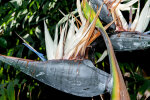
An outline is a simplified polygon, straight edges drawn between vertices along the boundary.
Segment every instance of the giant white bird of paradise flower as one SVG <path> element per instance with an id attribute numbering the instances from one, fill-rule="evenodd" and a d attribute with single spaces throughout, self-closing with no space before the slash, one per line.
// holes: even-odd
<path id="1" fill-rule="evenodd" d="M 147 0 L 146 4 L 145 4 L 143 9 L 142 10 L 141 12 L 140 9 L 140 0 L 130 0 L 132 1 L 124 0 L 104 0 L 104 2 L 106 2 L 108 9 L 110 9 L 114 19 L 116 19 L 115 23 L 117 28 L 115 29 L 118 31 L 122 30 L 125 31 L 137 31 L 143 33 L 147 27 L 149 23 L 150 19 L 150 0 Z M 130 19 L 129 23 L 127 22 L 122 13 L 124 13 L 121 11 L 128 11 L 130 12 L 130 16 L 131 16 L 129 19 Z M 132 19 L 132 10 L 136 10 L 136 15 L 132 23 Z M 136 8 L 131 7 L 136 3 L 138 2 L 138 7 Z M 126 2 L 128 3 L 123 3 Z"/>
<path id="2" fill-rule="evenodd" d="M 78 11 L 80 16 L 80 18 L 82 22 L 82 24 L 79 22 L 82 25 L 79 27 L 78 28 L 75 24 L 75 17 L 72 17 L 68 19 L 63 26 L 59 27 L 56 24 L 56 27 L 54 41 L 53 41 L 52 37 L 51 37 L 46 24 L 44 21 L 45 37 L 46 51 L 48 60 L 57 59 L 81 59 L 86 57 L 85 52 L 86 54 L 86 49 L 95 38 L 95 34 L 100 34 L 99 32 L 95 33 L 94 31 L 96 23 L 96 19 L 95 21 L 94 19 L 92 23 L 89 23 L 89 19 L 87 22 L 85 19 L 82 14 L 81 7 L 81 5 L 77 2 Z M 60 32 L 60 37 L 59 39 L 58 37 L 58 32 Z M 70 16 L 73 16 L 71 13 Z M 60 31 L 58 31 L 59 29 L 60 28 Z M 58 38 L 59 40 L 58 42 Z"/>
<path id="3" fill-rule="evenodd" d="M 66 20 L 59 28 L 59 23 L 56 27 L 55 35 L 53 40 L 49 33 L 46 23 L 44 21 L 44 32 L 45 36 L 46 52 L 48 61 L 45 61 L 42 54 L 37 52 L 34 48 L 32 48 L 23 38 L 21 39 L 25 42 L 24 45 L 25 45 L 30 49 L 36 53 L 43 61 L 35 61 L 27 59 L 21 59 L 21 58 L 5 56 L 0 54 L 0 60 L 8 64 L 20 69 L 21 71 L 42 82 L 57 89 L 74 95 L 86 97 L 92 97 L 103 93 L 106 91 L 111 92 L 112 88 L 112 76 L 109 74 L 95 67 L 91 61 L 83 59 L 81 58 L 85 58 L 85 54 L 87 46 L 95 39 L 95 34 L 99 34 L 99 32 L 95 32 L 95 27 L 99 12 L 92 22 L 88 21 L 91 19 L 86 20 L 81 14 L 80 16 L 82 23 L 79 28 L 76 26 L 75 21 L 75 17 L 72 17 L 68 19 L 68 16 L 64 17 L 60 22 L 67 18 L 67 22 Z M 77 2 L 79 15 L 80 14 L 82 13 L 81 8 L 80 2 Z"/>

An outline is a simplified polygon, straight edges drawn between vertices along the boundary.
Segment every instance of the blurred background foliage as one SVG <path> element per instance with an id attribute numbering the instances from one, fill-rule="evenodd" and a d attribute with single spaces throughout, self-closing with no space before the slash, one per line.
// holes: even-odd
<path id="1" fill-rule="evenodd" d="M 40 60 L 35 54 L 22 45 L 23 41 L 19 39 L 15 33 L 17 33 L 21 36 L 33 47 L 38 51 L 46 55 L 45 50 L 44 37 L 44 33 L 43 35 L 44 29 L 43 20 L 47 21 L 50 33 L 53 34 L 54 32 L 55 26 L 58 22 L 63 16 L 59 11 L 59 9 L 63 11 L 66 14 L 76 9 L 76 0 L 20 0 L 0 0 L 0 54 L 28 59 L 36 60 Z M 28 76 L 8 65 L 0 62 L 0 100 L 45 100 L 54 98 L 56 99 L 59 97 L 70 98 L 74 100 L 80 99 L 91 100 L 91 98 L 82 98 L 74 96 L 61 92 L 42 83 Z M 139 97 L 139 100 L 144 100 L 146 96 L 150 96 L 150 76 L 148 68 L 149 66 L 149 61 L 146 57 L 150 56 L 149 48 L 148 50 L 139 51 L 133 52 L 128 52 L 116 53 L 121 69 L 125 77 L 125 81 L 126 81 L 131 98 L 131 100 L 135 100 Z M 109 66 L 107 57 L 103 62 L 98 65 L 104 67 L 105 69 Z M 102 53 L 97 52 L 95 57 L 99 57 Z M 109 100 L 106 95 L 105 100 Z M 94 99 L 98 98 L 100 100 L 100 97 L 94 97 Z"/>

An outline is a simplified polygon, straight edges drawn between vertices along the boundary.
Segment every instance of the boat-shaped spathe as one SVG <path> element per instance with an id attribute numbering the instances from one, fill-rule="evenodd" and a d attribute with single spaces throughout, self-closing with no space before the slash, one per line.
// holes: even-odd
<path id="1" fill-rule="evenodd" d="M 90 60 L 58 60 L 40 61 L 36 61 L 18 58 L 14 57 L 10 57 L 2 55 L 0 55 L 0 60 L 4 62 L 17 68 L 24 73 L 40 81 L 41 82 L 64 92 L 78 96 L 87 97 L 92 97 L 97 95 L 102 94 L 106 91 L 111 91 L 112 85 L 112 80 L 111 75 L 95 67 Z"/>

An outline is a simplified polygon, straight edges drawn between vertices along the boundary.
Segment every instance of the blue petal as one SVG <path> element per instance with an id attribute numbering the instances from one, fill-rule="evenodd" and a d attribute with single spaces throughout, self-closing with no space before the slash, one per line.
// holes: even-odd
<path id="1" fill-rule="evenodd" d="M 38 55 L 38 58 L 39 56 L 42 61 L 46 61 L 46 60 L 42 53 L 40 53 L 35 50 L 29 45 L 25 43 L 22 44 L 24 45 L 30 49 L 32 51 Z"/>

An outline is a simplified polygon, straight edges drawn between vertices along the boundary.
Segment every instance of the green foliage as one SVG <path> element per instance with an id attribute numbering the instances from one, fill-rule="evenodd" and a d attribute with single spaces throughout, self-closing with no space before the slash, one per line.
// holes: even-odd
<path id="1" fill-rule="evenodd" d="M 8 2 L 1 2 L 0 5 L 0 20 L 1 18 L 0 25 L 0 29 L 5 31 L 3 37 L 5 38 L 0 39 L 0 43 L 4 42 L 1 45 L 1 47 L 6 48 L 6 46 L 9 47 L 13 44 L 8 44 L 8 45 L 6 44 L 11 42 L 9 41 L 13 41 L 15 46 L 16 39 L 10 39 L 10 37 L 16 37 L 15 32 L 21 35 L 22 36 L 26 36 L 24 37 L 24 38 L 33 45 L 34 48 L 35 46 L 34 42 L 39 41 L 40 43 L 41 44 L 35 47 L 38 48 L 42 45 L 44 45 L 43 36 L 42 31 L 43 33 L 43 21 L 46 20 L 48 21 L 50 27 L 50 32 L 53 33 L 54 31 L 55 26 L 59 19 L 63 16 L 59 11 L 59 9 L 63 11 L 65 13 L 69 13 L 69 8 L 69 4 L 75 1 L 75 0 L 69 3 L 65 0 L 62 1 L 64 2 L 60 2 L 57 0 L 12 0 Z M 71 7 L 70 8 L 74 8 L 75 6 L 75 5 Z M 28 34 L 28 36 L 27 36 L 24 35 Z M 42 47 L 43 49 L 45 48 L 43 47 Z"/>
<path id="2" fill-rule="evenodd" d="M 32 52 L 22 45 L 23 41 L 20 40 L 15 33 L 17 33 L 23 37 L 28 43 L 38 51 L 43 53 L 45 55 L 44 31 L 44 26 L 43 21 L 45 20 L 50 24 L 48 24 L 51 34 L 55 33 L 54 32 L 55 26 L 58 22 L 63 16 L 59 11 L 59 9 L 63 11 L 66 15 L 67 14 L 72 11 L 76 8 L 75 4 L 75 0 L 70 1 L 66 0 L 15 0 L 7 1 L 3 0 L 3 1 L 0 0 L 0 50 L 0 54 L 4 54 L 5 55 L 31 59 L 35 60 L 39 60 L 39 58 Z M 37 86 L 39 86 L 39 83 L 35 80 L 6 64 L 1 63 L 0 61 L 0 100 L 26 100 L 30 99 L 36 100 L 40 98 L 41 90 L 43 93 L 43 90 Z"/>
<path id="3" fill-rule="evenodd" d="M 5 40 L 2 36 L 0 39 L 0 45 L 2 48 L 6 48 L 7 47 L 7 43 L 6 38 Z"/>

